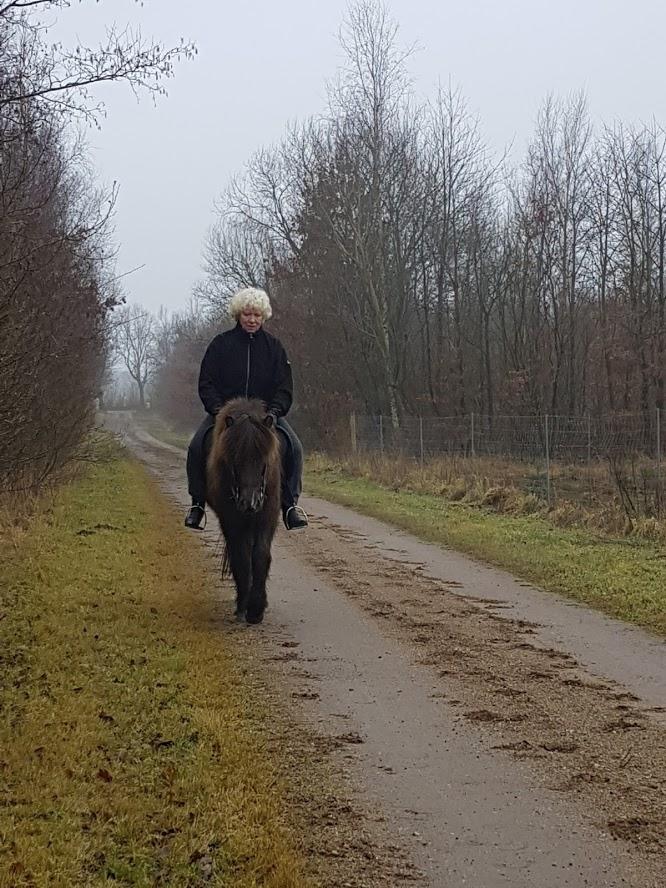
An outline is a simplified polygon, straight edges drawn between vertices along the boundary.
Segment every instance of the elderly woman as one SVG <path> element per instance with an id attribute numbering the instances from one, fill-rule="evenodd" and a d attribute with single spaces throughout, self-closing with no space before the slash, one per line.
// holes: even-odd
<path id="1" fill-rule="evenodd" d="M 263 325 L 272 315 L 269 299 L 263 289 L 245 288 L 236 293 L 230 303 L 230 313 L 237 324 L 234 328 L 215 337 L 209 345 L 201 363 L 198 390 L 207 414 L 190 443 L 187 459 L 188 490 L 193 501 L 185 520 L 185 526 L 199 530 L 205 513 L 206 493 L 205 465 L 209 437 L 215 421 L 214 416 L 226 402 L 238 397 L 258 398 L 264 402 L 269 413 L 273 414 L 281 441 L 283 464 L 282 510 L 284 523 L 289 531 L 307 526 L 308 518 L 298 502 L 302 484 L 302 447 L 296 435 L 284 418 L 291 407 L 293 392 L 291 367 L 281 342 L 265 330 Z"/>

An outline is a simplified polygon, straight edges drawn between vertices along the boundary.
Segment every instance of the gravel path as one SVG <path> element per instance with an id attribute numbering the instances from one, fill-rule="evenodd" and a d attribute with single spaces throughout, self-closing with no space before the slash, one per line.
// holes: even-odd
<path id="1" fill-rule="evenodd" d="M 360 807 L 381 821 L 400 849 L 400 861 L 383 885 L 403 885 L 418 879 L 437 888 L 608 886 L 655 888 L 666 883 L 666 734 L 662 706 L 666 705 L 666 661 L 662 640 L 525 586 L 503 572 L 484 567 L 463 556 L 422 543 L 379 522 L 319 500 L 303 500 L 314 520 L 306 533 L 277 535 L 267 617 L 261 628 L 244 629 L 290 700 L 344 767 Z M 108 419 L 184 512 L 187 502 L 182 451 L 112 417 Z M 220 545 L 212 520 L 206 533 L 192 536 L 214 549 Z M 349 885 L 372 884 L 360 877 Z M 238 631 L 224 623 L 219 631 Z"/>

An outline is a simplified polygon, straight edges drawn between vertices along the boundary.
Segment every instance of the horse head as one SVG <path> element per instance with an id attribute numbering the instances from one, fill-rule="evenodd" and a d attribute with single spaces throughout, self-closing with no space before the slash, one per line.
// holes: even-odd
<path id="1" fill-rule="evenodd" d="M 268 487 L 274 487 L 275 472 L 279 470 L 279 453 L 273 415 L 267 414 L 261 401 L 238 399 L 229 403 L 217 417 L 214 444 L 211 456 L 211 466 L 220 486 L 220 494 L 231 501 L 239 513 L 249 515 L 259 512 L 265 507 Z"/>

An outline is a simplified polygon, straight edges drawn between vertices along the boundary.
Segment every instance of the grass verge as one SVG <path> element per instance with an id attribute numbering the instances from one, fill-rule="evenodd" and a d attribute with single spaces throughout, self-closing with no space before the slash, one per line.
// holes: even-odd
<path id="1" fill-rule="evenodd" d="M 115 459 L 93 466 L 86 477 L 71 484 L 35 515 L 28 534 L 0 543 L 0 886 L 101 886 L 111 882 L 125 886 L 214 886 L 294 888 L 308 884 L 286 817 L 282 784 L 264 751 L 259 714 L 244 692 L 242 675 L 211 616 L 212 602 L 201 595 L 202 558 L 184 532 L 174 531 L 172 516 L 141 468 L 125 460 Z"/>
<path id="2" fill-rule="evenodd" d="M 666 636 L 666 555 L 663 545 L 638 538 L 615 540 L 597 536 L 588 530 L 559 528 L 538 515 L 499 515 L 481 507 L 449 501 L 438 495 L 394 490 L 363 477 L 353 477 L 333 462 L 320 457 L 309 461 L 306 482 L 308 492 L 353 508 L 367 515 L 385 520 L 426 540 L 456 549 L 506 569 L 546 590 L 561 594 Z"/>

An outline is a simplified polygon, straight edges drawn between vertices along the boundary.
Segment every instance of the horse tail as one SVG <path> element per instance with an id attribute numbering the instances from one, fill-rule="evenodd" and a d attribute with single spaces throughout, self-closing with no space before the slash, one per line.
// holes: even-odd
<path id="1" fill-rule="evenodd" d="M 229 575 L 230 571 L 230 558 L 229 547 L 226 541 L 224 545 L 221 577 L 223 580 Z"/>

